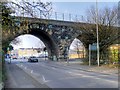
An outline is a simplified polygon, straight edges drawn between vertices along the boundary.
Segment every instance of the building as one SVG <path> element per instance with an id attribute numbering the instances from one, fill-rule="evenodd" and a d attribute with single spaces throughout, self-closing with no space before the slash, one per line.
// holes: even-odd
<path id="1" fill-rule="evenodd" d="M 11 55 L 14 55 L 19 58 L 26 57 L 35 56 L 39 56 L 41 52 L 43 49 L 41 48 L 18 48 L 20 49 L 13 50 L 11 51 Z"/>

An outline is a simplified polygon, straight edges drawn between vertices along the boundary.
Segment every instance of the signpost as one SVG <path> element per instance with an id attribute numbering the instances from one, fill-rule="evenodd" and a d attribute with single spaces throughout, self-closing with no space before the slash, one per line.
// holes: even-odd
<path id="1" fill-rule="evenodd" d="M 97 44 L 95 43 L 91 44 L 93 45 L 89 44 L 89 66 L 91 66 L 91 60 L 97 56 L 95 56 L 96 54 L 97 48 Z"/>
<path id="2" fill-rule="evenodd" d="M 93 63 L 93 64 L 96 63 L 97 57 L 97 43 L 92 43 L 94 44 L 90 45 L 90 63 Z M 92 61 L 93 62 L 91 62 L 91 61 Z"/>
<path id="3" fill-rule="evenodd" d="M 91 50 L 94 51 L 98 50 L 97 49 L 97 44 L 95 43 L 94 42 L 91 46 Z"/>
<path id="4" fill-rule="evenodd" d="M 89 66 L 91 66 L 91 44 L 89 44 Z"/>

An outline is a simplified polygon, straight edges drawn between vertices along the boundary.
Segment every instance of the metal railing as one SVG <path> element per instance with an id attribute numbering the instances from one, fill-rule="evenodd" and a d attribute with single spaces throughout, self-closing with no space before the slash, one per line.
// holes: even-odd
<path id="1" fill-rule="evenodd" d="M 14 10 L 13 11 L 15 12 L 10 15 L 14 16 L 29 17 L 37 18 L 46 19 L 58 20 L 65 21 L 80 22 L 86 22 L 85 17 L 86 19 L 86 17 L 82 15 L 78 15 L 67 13 L 57 12 L 53 11 L 55 12 L 51 11 L 50 12 L 46 11 L 43 11 L 37 8 L 30 10 L 32 11 L 27 10 L 22 7 L 18 6 L 14 6 L 13 8 Z"/>
<path id="2" fill-rule="evenodd" d="M 12 14 L 12 16 L 17 16 L 26 17 L 30 17 L 44 19 L 58 20 L 65 21 L 78 22 L 86 22 L 86 21 L 83 15 L 77 15 L 66 13 L 56 12 L 52 12 L 49 14 L 45 14 L 47 15 L 42 14 L 42 12 L 37 11 L 30 15 L 30 13 L 26 13 L 23 11 L 21 12 Z"/>

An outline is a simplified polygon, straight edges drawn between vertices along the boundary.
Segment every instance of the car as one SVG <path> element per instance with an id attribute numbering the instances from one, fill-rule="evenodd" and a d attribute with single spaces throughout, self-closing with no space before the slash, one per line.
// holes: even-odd
<path id="1" fill-rule="evenodd" d="M 12 56 L 12 59 L 17 59 L 17 57 L 16 56 Z"/>
<path id="2" fill-rule="evenodd" d="M 32 56 L 28 58 L 28 62 L 38 62 L 38 59 L 34 56 Z"/>
<path id="3" fill-rule="evenodd" d="M 43 53 L 39 55 L 39 58 L 48 58 L 48 54 L 47 53 L 45 54 Z"/>

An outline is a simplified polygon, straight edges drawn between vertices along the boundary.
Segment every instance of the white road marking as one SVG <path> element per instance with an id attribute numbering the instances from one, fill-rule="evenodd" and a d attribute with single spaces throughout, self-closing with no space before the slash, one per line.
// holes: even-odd
<path id="1" fill-rule="evenodd" d="M 31 73 L 33 73 L 33 70 L 31 70 Z"/>
<path id="2" fill-rule="evenodd" d="M 43 81 L 44 82 L 48 82 L 50 80 L 46 80 L 44 76 L 45 75 L 42 75 Z"/>
<path id="3" fill-rule="evenodd" d="M 45 78 L 42 74 L 43 81 L 46 82 Z"/>

